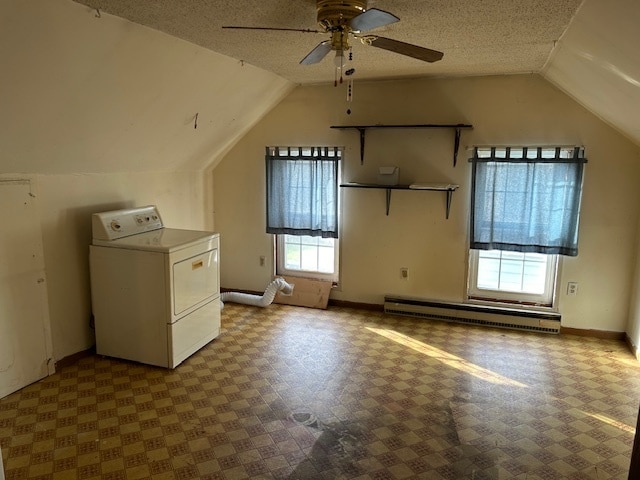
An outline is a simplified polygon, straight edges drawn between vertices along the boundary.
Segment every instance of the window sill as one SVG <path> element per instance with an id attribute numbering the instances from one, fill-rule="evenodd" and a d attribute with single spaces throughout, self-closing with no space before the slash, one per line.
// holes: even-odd
<path id="1" fill-rule="evenodd" d="M 338 284 L 338 282 L 333 275 L 329 275 L 317 274 L 313 272 L 304 271 L 286 270 L 280 270 L 276 272 L 276 276 L 283 276 L 295 278 L 300 278 L 306 280 L 311 280 L 315 281 L 328 282 L 332 283 L 332 288 L 335 288 Z"/>
<path id="2" fill-rule="evenodd" d="M 527 303 L 504 300 L 488 299 L 477 297 L 468 297 L 465 303 L 472 305 L 484 306 L 498 308 L 503 308 L 506 310 L 526 311 L 549 313 L 559 313 L 555 307 L 541 304 Z"/>

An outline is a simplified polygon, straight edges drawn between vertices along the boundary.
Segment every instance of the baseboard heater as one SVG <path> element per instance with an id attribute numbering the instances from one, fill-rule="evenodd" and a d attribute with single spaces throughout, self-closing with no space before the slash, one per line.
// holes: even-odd
<path id="1" fill-rule="evenodd" d="M 452 322 L 494 327 L 558 334 L 561 326 L 561 317 L 559 313 L 481 305 L 421 299 L 413 297 L 386 295 L 384 305 L 384 313 L 448 321 Z"/>

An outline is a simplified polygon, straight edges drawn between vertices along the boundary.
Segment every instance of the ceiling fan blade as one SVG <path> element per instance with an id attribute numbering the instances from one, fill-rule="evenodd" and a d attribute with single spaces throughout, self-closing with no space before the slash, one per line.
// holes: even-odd
<path id="1" fill-rule="evenodd" d="M 232 29 L 255 30 L 259 30 L 282 31 L 302 32 L 307 33 L 325 33 L 327 32 L 317 30 L 309 29 L 284 28 L 270 27 L 259 27 L 237 26 L 222 26 L 223 29 Z"/>
<path id="2" fill-rule="evenodd" d="M 350 26 L 353 31 L 362 32 L 388 25 L 399 21 L 400 19 L 394 15 L 388 12 L 374 8 L 371 8 L 353 18 L 350 23 Z"/>
<path id="3" fill-rule="evenodd" d="M 318 45 L 305 57 L 300 61 L 300 64 L 307 65 L 314 64 L 319 62 L 332 50 L 331 46 L 331 42 L 328 40 L 322 42 Z"/>
<path id="4" fill-rule="evenodd" d="M 444 55 L 442 52 L 391 39 L 383 37 L 378 37 L 376 36 L 371 39 L 367 38 L 366 43 L 375 47 L 387 50 L 392 52 L 397 53 L 428 62 L 435 62 L 441 60 Z"/>

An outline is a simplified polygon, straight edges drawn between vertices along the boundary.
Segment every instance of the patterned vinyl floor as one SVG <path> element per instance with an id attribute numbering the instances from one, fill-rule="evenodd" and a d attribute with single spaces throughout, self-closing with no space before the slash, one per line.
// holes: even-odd
<path id="1" fill-rule="evenodd" d="M 224 310 L 222 335 L 172 371 L 99 356 L 88 357 L 0 401 L 0 439 L 7 479 L 409 479 L 562 479 L 579 480 L 626 479 L 640 398 L 640 366 L 623 343 L 575 336 L 526 333 L 413 319 L 339 307 L 324 311 L 275 304 L 263 309 L 227 303 Z"/>

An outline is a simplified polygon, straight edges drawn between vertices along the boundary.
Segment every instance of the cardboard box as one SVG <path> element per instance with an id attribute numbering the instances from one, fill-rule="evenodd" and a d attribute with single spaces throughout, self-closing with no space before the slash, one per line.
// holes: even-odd
<path id="1" fill-rule="evenodd" d="M 329 296 L 332 286 L 332 282 L 298 277 L 284 276 L 283 277 L 287 283 L 294 285 L 293 291 L 291 295 L 285 295 L 278 291 L 275 298 L 274 303 L 300 306 L 312 308 L 325 309 L 327 308 Z"/>
<path id="2" fill-rule="evenodd" d="M 378 184 L 383 185 L 397 185 L 399 180 L 399 167 L 391 166 L 385 167 L 379 167 L 378 180 Z"/>

